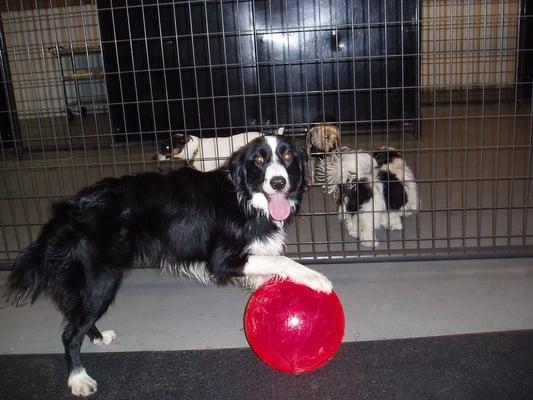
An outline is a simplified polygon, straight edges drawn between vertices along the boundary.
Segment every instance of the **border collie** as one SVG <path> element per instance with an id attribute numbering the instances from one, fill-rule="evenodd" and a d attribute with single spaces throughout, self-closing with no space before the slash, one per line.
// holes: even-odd
<path id="1" fill-rule="evenodd" d="M 231 156 L 234 152 L 254 139 L 263 135 L 259 132 L 246 132 L 227 137 L 200 138 L 196 136 L 183 134 L 177 134 L 173 135 L 168 139 L 161 141 L 159 151 L 153 158 L 160 161 L 174 159 L 180 159 L 186 161 L 189 166 L 201 171 L 212 171 L 223 165 Z M 282 134 L 284 128 L 280 128 L 277 134 Z"/>
<path id="2" fill-rule="evenodd" d="M 323 275 L 283 256 L 285 234 L 284 226 L 299 210 L 305 187 L 306 169 L 306 154 L 287 138 L 280 136 L 264 136 L 254 140 L 233 155 L 227 167 L 208 172 L 202 172 L 187 168 L 161 173 L 146 173 L 118 178 L 107 178 L 53 205 L 53 218 L 42 228 L 39 238 L 22 252 L 10 274 L 8 298 L 17 305 L 33 302 L 41 292 L 48 294 L 55 302 L 66 319 L 62 337 L 69 369 L 68 385 L 74 395 L 86 396 L 96 391 L 98 385 L 87 373 L 80 359 L 80 347 L 85 336 L 96 343 L 110 344 L 116 336 L 113 330 L 101 331 L 94 325 L 106 311 L 117 293 L 124 273 L 133 265 L 150 266 L 156 265 L 177 274 L 216 284 L 233 283 L 254 289 L 272 276 L 289 279 L 323 292 L 332 291 L 331 282 Z"/>
<path id="3" fill-rule="evenodd" d="M 392 148 L 383 148 L 372 153 L 364 151 L 353 151 L 343 147 L 339 153 L 331 155 L 320 161 L 317 167 L 317 181 L 322 184 L 324 189 L 336 199 L 339 211 L 339 219 L 343 221 L 350 235 L 360 240 L 361 244 L 370 247 L 375 247 L 379 245 L 377 238 L 376 231 L 382 227 L 394 230 L 403 230 L 402 216 L 409 216 L 416 211 L 418 204 L 418 195 L 417 186 L 412 172 L 398 152 Z"/>

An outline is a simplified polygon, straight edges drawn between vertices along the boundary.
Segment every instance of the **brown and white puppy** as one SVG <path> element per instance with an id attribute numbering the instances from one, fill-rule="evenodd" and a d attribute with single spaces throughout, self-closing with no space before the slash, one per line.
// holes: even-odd
<path id="1" fill-rule="evenodd" d="M 332 115 L 328 114 L 321 118 L 317 118 L 307 133 L 307 150 L 310 157 L 310 170 L 311 182 L 315 184 L 315 178 L 314 178 L 317 161 L 324 158 L 328 154 L 338 150 L 340 143 L 340 128 L 335 123 L 336 119 Z"/>

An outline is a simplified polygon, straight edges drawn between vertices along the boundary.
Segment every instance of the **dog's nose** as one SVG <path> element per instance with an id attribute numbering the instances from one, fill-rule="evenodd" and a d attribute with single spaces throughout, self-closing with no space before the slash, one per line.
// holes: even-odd
<path id="1" fill-rule="evenodd" d="M 285 178 L 281 176 L 275 176 L 270 180 L 270 184 L 272 188 L 278 191 L 282 190 L 286 185 L 286 183 L 287 183 Z"/>

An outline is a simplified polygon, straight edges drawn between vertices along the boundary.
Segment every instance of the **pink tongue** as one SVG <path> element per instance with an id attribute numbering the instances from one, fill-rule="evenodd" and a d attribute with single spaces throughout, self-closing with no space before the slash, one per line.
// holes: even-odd
<path id="1" fill-rule="evenodd" d="M 290 204 L 284 195 L 280 194 L 275 194 L 271 196 L 269 203 L 269 210 L 271 217 L 275 220 L 282 221 L 288 218 L 290 214 L 291 208 Z"/>

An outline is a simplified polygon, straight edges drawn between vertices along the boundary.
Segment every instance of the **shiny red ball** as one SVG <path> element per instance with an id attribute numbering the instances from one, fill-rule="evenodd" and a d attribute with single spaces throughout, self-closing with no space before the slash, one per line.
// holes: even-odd
<path id="1" fill-rule="evenodd" d="M 338 297 L 334 292 L 327 294 L 315 291 L 305 286 L 288 281 L 277 281 L 273 280 L 266 283 L 256 290 L 251 297 L 245 311 L 244 326 L 247 339 L 251 347 L 258 357 L 271 367 L 282 372 L 293 374 L 298 374 L 312 371 L 324 365 L 335 355 L 340 345 L 344 332 L 345 323 L 343 309 Z"/>

